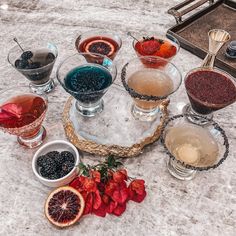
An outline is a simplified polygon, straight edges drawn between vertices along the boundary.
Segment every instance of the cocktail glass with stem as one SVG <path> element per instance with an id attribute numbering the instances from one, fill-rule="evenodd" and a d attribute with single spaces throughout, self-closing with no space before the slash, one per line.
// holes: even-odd
<path id="1" fill-rule="evenodd" d="M 42 143 L 46 136 L 46 131 L 42 124 L 45 117 L 48 105 L 46 95 L 38 95 L 31 92 L 27 86 L 19 86 L 15 87 L 1 91 L 0 98 L 0 130 L 9 134 L 16 135 L 19 143 L 24 146 L 29 148 L 33 148 L 38 146 Z"/>
<path id="2" fill-rule="evenodd" d="M 181 84 L 182 78 L 181 74 L 178 68 L 172 63 L 160 57 L 148 56 L 134 58 L 127 63 L 126 63 L 122 69 L 121 77 L 123 85 L 128 92 L 134 100 L 131 111 L 135 119 L 138 119 L 144 121 L 152 121 L 156 119 L 159 112 L 161 103 L 177 90 Z"/>
<path id="3" fill-rule="evenodd" d="M 224 130 L 215 122 L 204 117 L 203 119 L 208 120 L 208 125 L 204 127 L 190 122 L 188 121 L 192 119 L 197 119 L 197 115 L 186 114 L 182 114 L 171 117 L 167 120 L 163 128 L 161 136 L 161 140 L 169 157 L 167 161 L 167 167 L 171 175 L 181 180 L 191 180 L 196 175 L 197 171 L 204 171 L 217 168 L 227 158 L 229 151 L 229 143 Z"/>
<path id="4" fill-rule="evenodd" d="M 30 89 L 34 92 L 38 94 L 42 94 L 51 92 L 54 88 L 55 84 L 52 78 L 50 78 L 51 73 L 56 59 L 58 55 L 58 51 L 56 45 L 50 42 L 41 40 L 35 40 L 23 42 L 18 42 L 16 39 L 15 41 L 19 44 L 10 49 L 8 56 L 8 60 L 11 65 L 18 71 L 26 77 L 30 82 Z"/>
<path id="5" fill-rule="evenodd" d="M 105 56 L 99 54 L 85 53 L 77 53 L 65 59 L 59 66 L 57 70 L 57 79 L 64 89 L 76 99 L 75 107 L 79 114 L 88 117 L 94 116 L 102 111 L 104 107 L 103 96 L 115 80 L 117 75 L 117 71 L 115 63 L 110 59 Z M 87 60 L 88 56 L 91 56 L 97 59 L 92 62 L 88 63 Z"/>

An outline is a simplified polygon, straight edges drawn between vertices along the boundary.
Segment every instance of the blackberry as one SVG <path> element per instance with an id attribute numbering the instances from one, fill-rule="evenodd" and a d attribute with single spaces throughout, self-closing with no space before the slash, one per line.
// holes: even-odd
<path id="1" fill-rule="evenodd" d="M 67 161 L 63 163 L 62 167 L 62 171 L 64 171 L 64 173 L 68 174 L 73 168 L 74 167 L 74 163 L 70 162 L 71 161 Z"/>
<path id="2" fill-rule="evenodd" d="M 26 51 L 21 54 L 21 58 L 24 60 L 30 60 L 28 59 L 32 58 L 33 54 L 31 51 Z"/>
<path id="3" fill-rule="evenodd" d="M 27 67 L 27 69 L 36 69 L 41 67 L 41 64 L 38 62 L 32 62 L 34 63 L 29 63 Z"/>
<path id="4" fill-rule="evenodd" d="M 58 151 L 52 151 L 50 152 L 49 152 L 45 155 L 48 157 L 55 160 L 55 159 L 59 158 L 57 157 L 61 155 L 60 154 Z"/>
<path id="5" fill-rule="evenodd" d="M 19 60 L 19 59 L 15 61 L 15 64 L 16 68 L 21 69 L 26 69 L 28 65 L 29 64 L 27 60 Z"/>
<path id="6" fill-rule="evenodd" d="M 71 152 L 67 151 L 63 151 L 62 153 L 61 151 L 61 155 L 60 153 L 61 157 L 63 157 L 65 161 L 72 162 L 74 164 L 75 159 L 73 154 Z"/>
<path id="7" fill-rule="evenodd" d="M 62 165 L 65 161 L 64 155 L 63 157 L 61 154 L 59 155 L 55 158 L 55 160 L 59 166 L 63 166 Z"/>
<path id="8" fill-rule="evenodd" d="M 53 53 L 48 53 L 47 58 L 46 56 L 46 60 L 47 64 L 48 64 L 54 61 L 55 59 L 55 57 Z"/>
<path id="9" fill-rule="evenodd" d="M 37 165 L 40 167 L 43 167 L 43 163 L 44 161 L 45 155 L 41 155 L 43 156 L 38 157 L 37 161 Z"/>
<path id="10" fill-rule="evenodd" d="M 56 172 L 56 173 L 51 174 L 47 177 L 52 180 L 61 178 L 60 174 Z"/>
<path id="11" fill-rule="evenodd" d="M 45 154 L 44 160 L 41 165 L 43 169 L 47 174 L 51 174 L 55 172 L 57 169 L 57 165 L 55 161 L 51 158 L 46 155 Z"/>
<path id="12" fill-rule="evenodd" d="M 39 169 L 39 172 L 42 177 L 49 178 L 49 174 L 47 173 L 43 167 Z"/>

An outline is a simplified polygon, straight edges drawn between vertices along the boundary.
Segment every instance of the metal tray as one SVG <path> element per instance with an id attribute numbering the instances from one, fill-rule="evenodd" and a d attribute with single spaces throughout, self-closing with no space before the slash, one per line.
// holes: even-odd
<path id="1" fill-rule="evenodd" d="M 201 0 L 196 2 L 195 0 L 187 0 L 168 10 L 168 13 L 174 16 L 176 20 L 177 24 L 168 30 L 168 33 L 176 37 L 180 42 L 181 47 L 193 53 L 201 58 L 205 57 L 208 50 L 208 31 L 214 28 L 219 29 L 223 29 L 230 33 L 231 37 L 231 40 L 236 40 L 236 1 L 230 0 L 221 0 L 215 1 Z M 225 55 L 226 48 L 228 44 L 227 42 L 221 49 L 218 54 L 214 65 L 236 77 L 236 59 L 228 59 Z M 191 11 L 195 11 L 195 13 L 183 21 L 182 18 L 185 14 L 193 12 Z M 204 7 L 204 9 L 202 5 L 207 3 L 209 2 L 208 6 Z M 201 5 L 201 10 L 196 12 L 196 9 L 200 7 Z M 187 6 L 191 3 L 195 3 L 192 6 Z M 179 11 L 179 10 L 184 7 L 186 9 Z"/>

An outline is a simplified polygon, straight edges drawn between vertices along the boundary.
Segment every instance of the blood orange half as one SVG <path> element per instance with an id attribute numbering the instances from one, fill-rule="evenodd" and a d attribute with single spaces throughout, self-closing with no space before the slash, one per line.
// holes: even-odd
<path id="1" fill-rule="evenodd" d="M 99 40 L 94 40 L 88 43 L 85 48 L 85 52 L 96 53 L 98 53 L 104 55 L 109 56 L 113 54 L 115 50 L 115 48 L 113 44 L 107 41 L 102 39 L 97 39 Z"/>
<path id="2" fill-rule="evenodd" d="M 77 222 L 83 213 L 85 204 L 82 196 L 77 190 L 73 188 L 68 186 L 66 186 L 58 188 L 51 192 L 46 201 L 45 206 L 45 214 L 48 220 L 54 225 L 62 228 L 65 227 L 69 226 Z"/>

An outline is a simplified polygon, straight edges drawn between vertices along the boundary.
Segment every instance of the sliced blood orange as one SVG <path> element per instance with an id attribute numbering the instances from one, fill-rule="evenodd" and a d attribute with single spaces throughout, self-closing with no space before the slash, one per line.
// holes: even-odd
<path id="1" fill-rule="evenodd" d="M 65 227 L 69 226 L 77 222 L 83 213 L 85 204 L 82 196 L 77 190 L 73 188 L 68 186 L 66 186 L 58 188 L 51 192 L 46 201 L 45 206 L 45 214 L 48 220 L 54 225 L 62 228 Z"/>
<path id="2" fill-rule="evenodd" d="M 85 52 L 96 53 L 98 53 L 104 55 L 109 56 L 113 54 L 115 50 L 115 48 L 113 44 L 107 41 L 102 39 L 97 39 L 99 40 L 94 40 L 88 43 L 85 48 Z"/>

